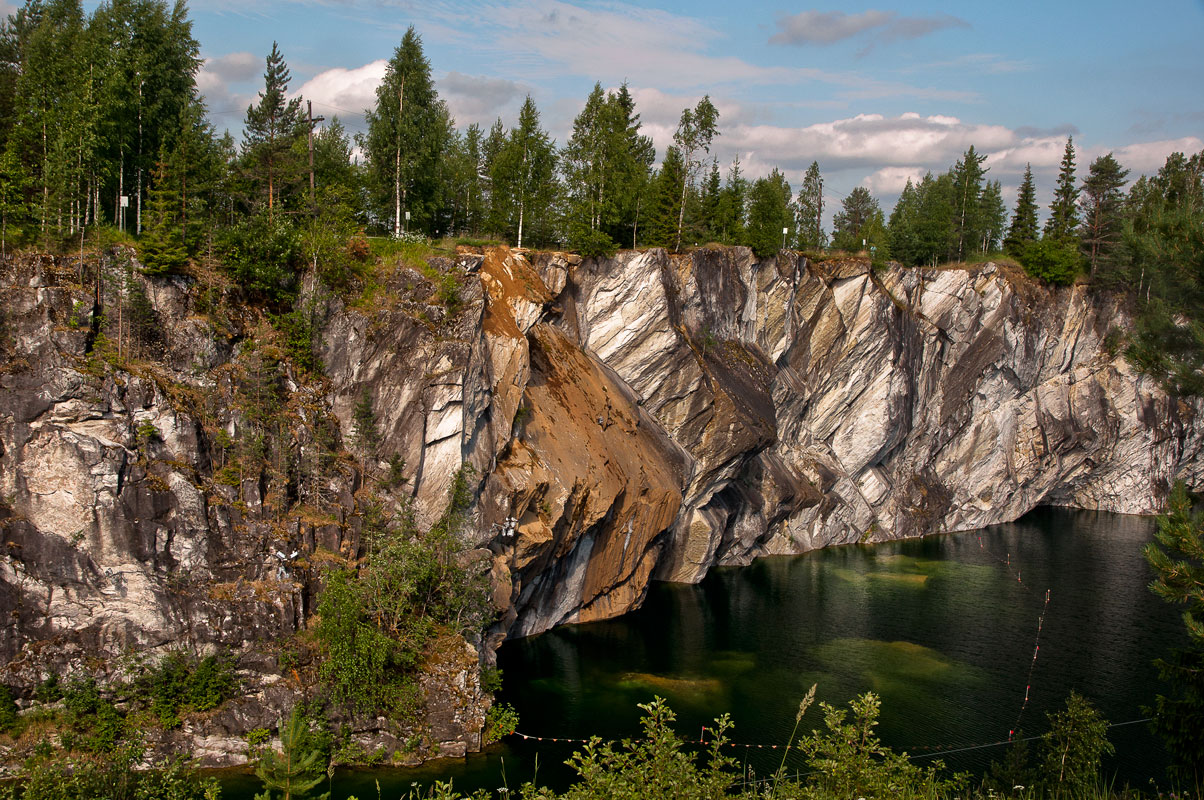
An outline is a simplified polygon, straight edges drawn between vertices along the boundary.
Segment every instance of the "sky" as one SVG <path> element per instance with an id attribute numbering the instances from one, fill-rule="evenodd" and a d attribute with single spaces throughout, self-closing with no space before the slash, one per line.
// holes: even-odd
<path id="1" fill-rule="evenodd" d="M 1204 0 L 933 2 L 867 6 L 724 0 L 687 0 L 636 5 L 616 0 L 520 0 L 516 2 L 409 0 L 191 0 L 190 12 L 205 61 L 197 78 L 214 124 L 239 136 L 245 111 L 263 85 L 264 58 L 277 40 L 292 72 L 291 91 L 313 101 L 315 115 L 336 116 L 352 131 L 363 129 L 363 110 L 375 103 L 375 89 L 407 26 L 419 32 L 439 90 L 461 129 L 472 123 L 513 122 L 526 94 L 534 98 L 548 132 L 562 145 L 594 82 L 613 89 L 626 80 L 660 157 L 671 140 L 682 110 L 708 94 L 719 110 L 719 135 L 711 149 L 724 171 L 737 155 L 746 176 L 757 177 L 779 167 L 796 190 L 809 163 L 817 161 L 824 176 L 828 215 L 855 186 L 868 187 L 888 214 L 907 179 L 947 170 L 971 144 L 987 155 L 988 179 L 1000 179 L 1010 208 L 1027 162 L 1032 164 L 1040 203 L 1048 204 L 1067 136 L 1074 136 L 1080 180 L 1092 159 L 1111 151 L 1133 177 L 1154 172 L 1171 152 L 1204 150 Z"/>

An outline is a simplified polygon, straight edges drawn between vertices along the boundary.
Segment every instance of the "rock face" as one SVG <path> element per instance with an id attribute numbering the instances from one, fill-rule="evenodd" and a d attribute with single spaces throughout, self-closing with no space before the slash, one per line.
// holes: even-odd
<path id="1" fill-rule="evenodd" d="M 1176 477 L 1201 488 L 1201 404 L 1170 397 L 1107 348 L 1111 331 L 1128 323 L 1116 300 L 1079 288 L 1050 290 L 991 263 L 969 269 L 873 271 L 856 259 L 811 263 L 790 253 L 758 262 L 746 248 L 704 249 L 681 257 L 650 249 L 601 260 L 500 249 L 432 260 L 430 268 L 458 277 L 458 291 L 439 300 L 428 276 L 400 268 L 374 303 L 324 305 L 319 351 L 324 378 L 304 380 L 278 363 L 255 315 L 219 321 L 197 306 L 211 289 L 192 279 L 136 279 L 155 315 L 136 367 L 103 368 L 115 288 L 79 285 L 77 262 L 35 258 L 4 263 L 4 364 L 0 372 L 0 488 L 5 557 L 0 562 L 1 680 L 23 686 L 89 659 L 177 646 L 247 652 L 304 628 L 320 585 L 314 565 L 323 554 L 353 559 L 360 549 L 356 491 L 369 476 L 404 458 L 405 494 L 421 525 L 438 518 L 455 473 L 467 466 L 475 496 L 468 554 L 491 578 L 498 620 L 482 650 L 486 663 L 501 639 L 620 614 L 640 603 L 652 578 L 697 582 L 711 566 L 840 544 L 969 529 L 1017 518 L 1040 503 L 1132 513 L 1155 513 Z M 261 389 L 287 405 L 292 437 L 279 482 L 234 471 L 231 438 L 265 425 Z M 477 748 L 486 701 L 475 688 L 468 703 L 441 701 L 432 723 L 443 753 Z M 354 442 L 363 403 L 371 408 L 381 439 L 372 460 L 324 462 L 325 442 Z M 216 754 L 237 750 L 237 723 L 197 734 Z M 284 513 L 290 501 L 320 498 L 328 511 L 318 517 Z M 477 687 L 473 667 L 454 682 Z"/>

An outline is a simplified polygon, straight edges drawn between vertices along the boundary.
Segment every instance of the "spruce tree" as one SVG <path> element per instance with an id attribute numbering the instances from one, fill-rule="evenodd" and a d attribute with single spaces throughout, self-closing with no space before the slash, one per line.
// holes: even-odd
<path id="1" fill-rule="evenodd" d="M 259 103 L 248 107 L 245 120 L 243 154 L 248 172 L 252 179 L 265 181 L 267 192 L 266 205 L 271 217 L 286 186 L 298 180 L 300 163 L 293 148 L 304 133 L 299 98 L 288 100 L 286 96 L 291 75 L 275 41 L 271 53 L 267 56 L 263 90 L 259 94 Z"/>
<path id="2" fill-rule="evenodd" d="M 796 208 L 798 231 L 798 244 L 800 248 L 818 250 L 825 246 L 825 236 L 822 226 L 822 178 L 817 162 L 813 161 L 804 176 L 802 186 L 798 195 Z"/>
<path id="3" fill-rule="evenodd" d="M 1078 224 L 1077 207 L 1079 192 L 1075 177 L 1075 153 L 1072 137 L 1068 137 L 1060 167 L 1053 200 L 1050 206 L 1051 215 L 1047 221 L 1044 230 L 1044 237 L 1057 242 L 1066 243 L 1073 239 Z"/>
<path id="4" fill-rule="evenodd" d="M 983 254 L 997 251 L 1001 245 L 1007 220 L 1006 207 L 1002 198 L 1002 189 L 1000 181 L 987 181 L 981 194 L 978 213 L 981 224 L 979 249 Z"/>
<path id="5" fill-rule="evenodd" d="M 600 83 L 595 83 L 583 109 L 574 120 L 572 132 L 560 158 L 566 189 L 565 220 L 571 244 L 578 249 L 585 242 L 600 238 L 614 244 L 601 228 L 612 223 L 615 213 L 614 179 L 619 154 L 624 144 L 624 121 L 616 104 L 603 91 Z"/>
<path id="6" fill-rule="evenodd" d="M 1123 195 L 1121 191 L 1125 183 L 1129 171 L 1122 168 L 1111 154 L 1096 158 L 1089 167 L 1089 174 L 1083 184 L 1080 205 L 1083 215 L 1080 231 L 1080 238 L 1084 253 L 1088 259 L 1091 277 L 1095 277 L 1098 265 L 1110 258 L 1119 238 L 1122 219 Z"/>
<path id="7" fill-rule="evenodd" d="M 177 177 L 169 172 L 166 158 L 161 158 L 153 172 L 149 203 L 149 223 L 139 243 L 139 247 L 146 274 L 160 274 L 177 272 L 187 263 L 188 257 L 184 242 L 180 218 L 181 196 Z"/>
<path id="8" fill-rule="evenodd" d="M 728 170 L 718 206 L 716 223 L 719 233 L 719 241 L 730 244 L 745 244 L 745 214 L 748 191 L 748 182 L 743 176 L 738 155 L 737 154 Z"/>
<path id="9" fill-rule="evenodd" d="M 1016 205 L 1004 243 L 1004 250 L 1014 257 L 1020 257 L 1025 246 L 1038 238 L 1038 209 L 1035 197 L 1035 190 L 1031 164 L 1026 164 L 1025 174 L 1017 195 Z"/>
<path id="10" fill-rule="evenodd" d="M 681 216 L 679 212 L 679 204 L 683 195 L 682 188 L 686 181 L 685 168 L 681 153 L 675 146 L 670 146 L 667 150 L 660 169 L 654 179 L 654 187 L 647 231 L 646 242 L 652 246 L 670 248 L 674 246 L 678 222 Z"/>
<path id="11" fill-rule="evenodd" d="M 913 266 L 920 263 L 918 240 L 916 227 L 919 205 L 919 193 L 909 177 L 890 216 L 888 225 L 890 249 L 894 258 L 906 265 Z"/>

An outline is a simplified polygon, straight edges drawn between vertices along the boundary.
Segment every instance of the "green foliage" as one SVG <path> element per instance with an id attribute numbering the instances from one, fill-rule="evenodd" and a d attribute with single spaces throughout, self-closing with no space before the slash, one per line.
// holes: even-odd
<path id="1" fill-rule="evenodd" d="M 298 190 L 301 163 L 298 147 L 304 134 L 299 98 L 286 99 L 291 75 L 275 40 L 271 52 L 265 59 L 264 88 L 259 94 L 258 103 L 247 108 L 242 153 L 245 172 L 250 181 L 266 192 L 266 198 L 258 201 L 270 220 L 276 216 L 275 212 L 291 191 Z"/>
<path id="2" fill-rule="evenodd" d="M 72 680 L 63 691 L 66 730 L 60 735 L 65 749 L 87 751 L 95 753 L 114 753 L 126 736 L 127 732 L 125 719 L 110 700 L 102 696 L 94 678 Z"/>
<path id="3" fill-rule="evenodd" d="M 374 454 L 380 443 L 380 435 L 374 410 L 371 392 L 366 387 L 361 393 L 353 409 L 352 422 L 357 445 L 367 454 Z"/>
<path id="4" fill-rule="evenodd" d="M 699 767 L 692 753 L 684 751 L 683 742 L 671 728 L 676 716 L 659 696 L 652 703 L 639 705 L 646 712 L 642 722 L 642 736 L 637 741 L 626 740 L 619 745 L 593 737 L 583 750 L 575 752 L 567 763 L 578 773 L 579 781 L 562 796 L 563 800 L 591 800 L 595 798 L 654 800 L 673 798 L 691 798 L 717 800 L 725 796 L 734 782 L 736 760 L 721 753 L 730 724 L 726 716 L 715 720 L 705 766 Z"/>
<path id="5" fill-rule="evenodd" d="M 253 298 L 284 304 L 295 296 L 297 289 L 297 275 L 301 264 L 302 243 L 300 235 L 291 222 L 279 215 L 271 216 L 265 213 L 259 213 L 245 219 L 225 232 L 222 243 L 223 267 L 237 285 Z"/>
<path id="6" fill-rule="evenodd" d="M 306 302 L 299 300 L 289 312 L 271 317 L 273 325 L 285 334 L 286 347 L 291 363 L 313 374 L 321 374 L 322 365 L 316 349 L 316 344 L 321 324 L 317 304 L 312 301 Z"/>
<path id="7" fill-rule="evenodd" d="M 1077 207 L 1079 192 L 1075 177 L 1075 151 L 1072 137 L 1068 137 L 1060 167 L 1053 200 L 1049 208 L 1051 213 L 1044 228 L 1044 238 L 1061 243 L 1073 243 L 1076 229 L 1078 225 Z"/>
<path id="8" fill-rule="evenodd" d="M 877 201 L 865 187 L 855 187 L 842 201 L 841 209 L 834 218 L 833 246 L 838 249 L 854 252 L 874 246 L 885 251 L 889 245 L 885 222 Z"/>
<path id="9" fill-rule="evenodd" d="M 1145 557 L 1157 575 L 1150 589 L 1167 602 L 1184 607 L 1183 620 L 1189 639 L 1189 646 L 1155 662 L 1161 678 L 1172 690 L 1156 698 L 1154 727 L 1163 739 L 1172 761 L 1171 774 L 1183 787 L 1194 787 L 1198 794 L 1204 787 L 1204 741 L 1199 734 L 1204 728 L 1204 516 L 1194 512 L 1184 484 L 1180 481 L 1173 489 L 1165 515 L 1159 518 L 1155 541 L 1146 546 Z"/>
<path id="10" fill-rule="evenodd" d="M 481 630 L 488 618 L 487 588 L 483 576 L 471 572 L 458 559 L 464 547 L 456 537 L 473 497 L 468 468 L 458 471 L 450 486 L 448 506 L 429 531 L 420 535 L 408 514 L 395 521 L 385 518 L 378 505 L 367 507 L 364 522 L 368 552 L 358 573 L 340 569 L 327 574 L 327 584 L 319 600 L 317 634 L 324 657 L 319 673 L 335 700 L 360 711 L 390 711 L 402 717 L 412 712 L 416 699 L 413 677 L 430 640 L 438 630 L 460 633 Z"/>
<path id="11" fill-rule="evenodd" d="M 156 166 L 150 193 L 149 214 L 149 224 L 139 243 L 139 250 L 146 274 L 155 275 L 174 273 L 182 269 L 188 262 L 188 254 L 185 247 L 179 213 L 182 203 L 175 176 L 169 173 L 166 161 L 161 159 Z"/>
<path id="12" fill-rule="evenodd" d="M 12 730 L 17 726 L 19 719 L 17 706 L 14 698 L 8 686 L 0 684 L 0 733 L 5 733 Z"/>
<path id="13" fill-rule="evenodd" d="M 189 711 L 203 712 L 213 709 L 233 695 L 237 687 L 233 666 L 228 662 L 213 655 L 197 660 L 180 651 L 172 651 L 154 667 L 136 681 L 136 687 L 140 694 L 149 700 L 150 709 L 164 727 L 170 728 L 179 725 L 181 716 Z"/>
<path id="14" fill-rule="evenodd" d="M 606 233 L 600 230 L 578 229 L 570 238 L 570 246 L 584 258 L 608 258 L 614 255 L 618 247 L 612 238 Z"/>
<path id="15" fill-rule="evenodd" d="M 484 734 L 484 741 L 486 745 L 499 741 L 503 738 L 514 733 L 519 723 L 518 711 L 508 704 L 495 704 L 489 708 L 487 713 Z"/>
<path id="16" fill-rule="evenodd" d="M 1073 690 L 1069 696 L 1064 710 L 1047 715 L 1051 728 L 1041 739 L 1039 776 L 1048 797 L 1081 797 L 1100 786 L 1100 764 L 1102 756 L 1113 754 L 1114 748 L 1106 739 L 1108 724 L 1091 703 Z"/>
<path id="17" fill-rule="evenodd" d="M 878 723 L 880 700 L 871 692 L 851 700 L 848 711 L 821 702 L 826 731 L 814 731 L 798 744 L 812 771 L 811 784 L 823 796 L 888 800 L 903 797 L 927 797 L 951 794 L 965 786 L 965 777 L 941 778 L 942 765 L 939 761 L 922 768 L 912 763 L 906 754 L 897 753 L 883 746 L 874 731 Z"/>
<path id="18" fill-rule="evenodd" d="M 256 800 L 271 800 L 278 795 L 283 800 L 291 800 L 309 797 L 311 792 L 326 776 L 326 766 L 320 749 L 314 746 L 307 721 L 298 707 L 294 707 L 287 722 L 278 721 L 281 751 L 265 750 L 255 768 L 255 774 L 264 783 L 264 791 L 256 795 Z M 319 798 L 327 798 L 330 794 L 324 793 Z"/>
<path id="19" fill-rule="evenodd" d="M 1026 272 L 1033 277 L 1052 284 L 1065 286 L 1073 283 L 1082 270 L 1082 259 L 1076 246 L 1047 238 L 1025 244 L 1019 259 Z"/>
<path id="20" fill-rule="evenodd" d="M 792 191 L 784 176 L 775 168 L 767 178 L 758 179 L 753 185 L 749 195 L 748 222 L 745 241 L 758 256 L 765 257 L 775 254 L 795 239 L 793 214 L 791 207 Z"/>
<path id="21" fill-rule="evenodd" d="M 1004 244 L 1005 251 L 1014 256 L 1019 256 L 1028 244 L 1038 239 L 1038 208 L 1035 197 L 1035 187 L 1030 163 L 1026 165 L 1025 174 L 1017 195 L 1016 205 Z"/>
<path id="22" fill-rule="evenodd" d="M 175 761 L 160 769 L 148 770 L 140 769 L 141 752 L 133 748 L 125 748 L 103 759 L 44 760 L 28 768 L 20 782 L 8 782 L 0 786 L 0 797 L 4 800 L 96 800 L 101 797 L 116 800 L 217 800 L 221 794 L 220 786 L 215 778 L 201 778 L 183 762 Z"/>

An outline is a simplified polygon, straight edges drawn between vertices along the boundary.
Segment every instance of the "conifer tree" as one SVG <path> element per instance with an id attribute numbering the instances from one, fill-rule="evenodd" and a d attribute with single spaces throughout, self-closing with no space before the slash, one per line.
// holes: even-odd
<path id="1" fill-rule="evenodd" d="M 179 215 L 181 205 L 180 190 L 177 177 L 169 172 L 166 158 L 162 158 L 156 165 L 150 190 L 149 209 L 149 223 L 139 243 L 139 247 L 146 274 L 160 274 L 176 272 L 186 264 L 188 257 L 184 242 Z"/>
<path id="2" fill-rule="evenodd" d="M 1006 207 L 1002 198 L 1002 188 L 999 180 L 987 182 L 984 186 L 980 199 L 979 209 L 978 213 L 981 224 L 979 249 L 983 254 L 997 251 L 1001 245 L 1007 220 Z"/>
<path id="3" fill-rule="evenodd" d="M 686 183 L 685 168 L 681 153 L 675 146 L 670 146 L 667 150 L 660 169 L 654 179 L 653 201 L 646 240 L 649 245 L 668 248 L 674 246 L 678 222 L 680 218 L 679 205 L 683 196 L 682 187 Z"/>
<path id="4" fill-rule="evenodd" d="M 920 264 L 919 247 L 916 226 L 919 207 L 919 192 L 909 177 L 890 216 L 888 225 L 890 249 L 893 257 L 904 264 L 912 266 Z"/>
<path id="5" fill-rule="evenodd" d="M 834 216 L 834 228 L 833 243 L 836 248 L 851 251 L 860 251 L 863 247 L 863 238 L 866 246 L 878 243 L 870 241 L 869 229 L 876 217 L 882 217 L 878 202 L 871 194 L 867 188 L 859 186 L 853 189 L 842 201 L 841 211 Z M 878 221 L 883 229 L 883 239 L 885 232 L 885 225 Z"/>
<path id="6" fill-rule="evenodd" d="M 1026 164 L 1024 177 L 1018 191 L 1015 208 L 1004 244 L 1005 251 L 1015 257 L 1020 256 L 1027 244 L 1038 239 L 1038 209 L 1035 197 L 1034 181 L 1030 164 Z"/>
<path id="7" fill-rule="evenodd" d="M 1122 219 L 1123 195 L 1121 191 L 1129 173 L 1109 154 L 1096 158 L 1089 167 L 1089 174 L 1083 184 L 1080 205 L 1084 217 L 1080 229 L 1080 238 L 1084 252 L 1088 259 L 1091 277 L 1095 277 L 1098 266 L 1109 258 L 1119 238 Z"/>
<path id="8" fill-rule="evenodd" d="M 702 185 L 700 201 L 700 223 L 704 238 L 710 241 L 723 242 L 720 226 L 720 217 L 722 206 L 723 185 L 717 161 L 713 159 L 710 171 Z"/>
<path id="9" fill-rule="evenodd" d="M 263 90 L 259 94 L 259 102 L 247 108 L 244 133 L 243 154 L 252 177 L 266 181 L 268 214 L 272 215 L 284 187 L 298 178 L 299 161 L 293 151 L 303 132 L 299 98 L 286 99 L 291 74 L 275 41 L 267 58 Z"/>
<path id="10" fill-rule="evenodd" d="M 1051 215 L 1047 221 L 1044 230 L 1044 237 L 1057 242 L 1066 243 L 1072 239 L 1078 226 L 1077 207 L 1079 192 L 1075 177 L 1075 153 L 1072 137 L 1068 137 L 1060 167 L 1053 200 L 1050 206 Z"/>
<path id="11" fill-rule="evenodd" d="M 720 232 L 720 241 L 730 244 L 745 244 L 745 223 L 747 198 L 749 188 L 747 179 L 743 175 L 738 154 L 729 167 L 720 199 L 718 213 L 718 225 Z"/>
<path id="12" fill-rule="evenodd" d="M 826 239 L 822 226 L 822 178 L 817 161 L 813 161 L 804 176 L 803 181 L 797 200 L 796 208 L 798 231 L 798 244 L 801 248 L 818 250 L 824 248 Z"/>

